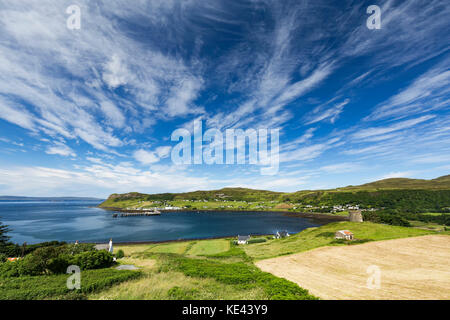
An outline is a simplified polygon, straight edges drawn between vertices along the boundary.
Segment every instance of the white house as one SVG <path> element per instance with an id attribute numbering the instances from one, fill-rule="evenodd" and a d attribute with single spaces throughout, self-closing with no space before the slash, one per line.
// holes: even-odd
<path id="1" fill-rule="evenodd" d="M 250 239 L 250 235 L 246 236 L 242 236 L 238 235 L 238 244 L 247 244 L 249 239 Z"/>
<path id="2" fill-rule="evenodd" d="M 275 233 L 275 238 L 279 239 L 282 238 L 288 237 L 291 235 L 286 231 L 277 231 L 276 235 Z"/>
<path id="3" fill-rule="evenodd" d="M 340 230 L 335 233 L 335 239 L 339 239 L 352 240 L 354 239 L 354 237 L 353 233 L 348 230 Z"/>

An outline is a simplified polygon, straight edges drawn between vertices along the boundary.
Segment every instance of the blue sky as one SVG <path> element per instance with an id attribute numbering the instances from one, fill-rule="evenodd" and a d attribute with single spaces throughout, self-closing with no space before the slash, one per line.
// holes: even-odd
<path id="1" fill-rule="evenodd" d="M 450 172 L 450 39 L 450 7 L 442 1 L 327 1 L 205 0 L 95 1 L 3 0 L 0 4 L 0 194 L 40 196 L 105 196 L 114 192 L 173 192 L 238 186 L 281 191 L 338 187 L 392 177 L 434 178 Z M 193 129 L 194 120 L 201 120 L 205 130 L 209 128 L 278 128 L 280 132 L 280 170 L 275 176 L 262 176 L 256 165 L 173 165 L 169 153 L 176 144 L 169 138 L 176 128 Z M 368 5 L 378 5 L 381 9 L 381 30 L 369 30 L 366 26 Z M 68 30 L 66 8 L 74 4 L 81 8 L 81 30 Z"/>

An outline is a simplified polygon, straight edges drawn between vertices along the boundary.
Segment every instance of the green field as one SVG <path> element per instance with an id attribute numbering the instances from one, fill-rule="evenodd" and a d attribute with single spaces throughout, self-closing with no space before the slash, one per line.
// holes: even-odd
<path id="1" fill-rule="evenodd" d="M 146 249 L 147 252 L 162 253 L 166 253 L 183 254 L 187 251 L 188 247 L 190 244 L 190 242 L 173 242 L 175 243 L 160 244 L 151 246 L 147 251 Z"/>
<path id="2" fill-rule="evenodd" d="M 141 278 L 124 283 L 104 291 L 90 295 L 89 299 L 214 299 L 218 300 L 223 299 L 316 299 L 305 290 L 291 282 L 261 271 L 255 267 L 242 248 L 232 244 L 232 239 L 215 239 L 211 240 L 205 240 L 158 244 L 146 244 L 118 246 L 115 248 L 124 250 L 126 257 L 119 261 L 124 264 L 133 264 L 141 268 L 141 272 L 144 274 Z"/>
<path id="3" fill-rule="evenodd" d="M 228 251 L 230 248 L 230 241 L 225 239 L 218 239 L 216 240 L 209 240 L 199 241 L 195 243 L 189 251 L 187 251 L 187 255 L 194 255 L 198 256 L 207 255 L 213 255 Z"/>

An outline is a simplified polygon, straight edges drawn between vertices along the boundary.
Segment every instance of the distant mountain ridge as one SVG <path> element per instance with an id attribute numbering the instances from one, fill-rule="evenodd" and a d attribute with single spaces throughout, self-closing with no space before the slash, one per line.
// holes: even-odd
<path id="1" fill-rule="evenodd" d="M 103 201 L 104 199 L 88 197 L 35 197 L 15 196 L 0 196 L 0 201 Z"/>
<path id="2" fill-rule="evenodd" d="M 103 203 L 99 206 L 106 207 L 110 206 L 113 207 L 115 203 L 126 200 L 138 199 L 153 200 L 193 200 L 218 199 L 256 201 L 260 200 L 271 201 L 280 201 L 299 200 L 309 198 L 322 197 L 333 194 L 346 194 L 364 191 L 375 193 L 379 191 L 422 190 L 431 191 L 450 190 L 450 175 L 446 175 L 438 178 L 429 180 L 423 179 L 395 178 L 385 179 L 357 186 L 350 186 L 333 189 L 323 190 L 303 190 L 290 193 L 277 192 L 264 190 L 258 190 L 243 188 L 225 188 L 217 190 L 203 191 L 198 191 L 182 193 L 144 194 L 143 193 L 133 192 L 122 194 L 113 194 Z"/>
<path id="3" fill-rule="evenodd" d="M 428 190 L 433 189 L 450 189 L 450 175 L 446 175 L 431 180 L 421 179 L 397 178 L 390 178 L 377 181 L 365 184 L 358 186 L 349 186 L 342 188 L 338 188 L 338 190 L 348 190 L 357 189 L 361 190 L 368 189 L 424 189 Z"/>

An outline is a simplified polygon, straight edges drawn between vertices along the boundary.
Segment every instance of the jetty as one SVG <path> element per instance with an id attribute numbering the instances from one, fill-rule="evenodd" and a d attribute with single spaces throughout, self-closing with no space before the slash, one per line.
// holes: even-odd
<path id="1" fill-rule="evenodd" d="M 144 212 L 124 212 L 120 214 L 120 217 L 128 217 L 145 216 L 150 216 L 161 215 L 161 212 L 159 211 L 148 211 Z"/>

